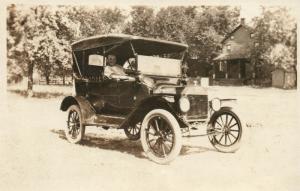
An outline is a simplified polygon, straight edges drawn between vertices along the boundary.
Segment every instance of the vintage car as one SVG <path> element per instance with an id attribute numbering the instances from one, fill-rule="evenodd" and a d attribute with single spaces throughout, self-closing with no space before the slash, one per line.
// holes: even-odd
<path id="1" fill-rule="evenodd" d="M 83 139 L 86 126 L 97 126 L 105 129 L 114 128 L 122 129 L 130 140 L 140 140 L 144 151 L 148 158 L 157 163 L 162 164 L 169 163 L 180 153 L 183 135 L 188 134 L 184 137 L 194 137 L 202 135 L 191 135 L 189 131 L 196 128 L 197 124 L 207 124 L 207 135 L 212 145 L 221 152 L 232 152 L 238 149 L 242 134 L 242 126 L 239 118 L 226 103 L 234 100 L 215 98 L 209 101 L 207 89 L 196 84 L 187 85 L 185 57 L 188 46 L 181 43 L 121 34 L 111 34 L 87 38 L 71 44 L 72 49 L 75 92 L 73 96 L 64 97 L 60 109 L 68 112 L 68 116 L 65 134 L 68 141 L 72 143 L 78 143 Z M 118 74 L 106 77 L 105 72 L 108 67 L 108 55 L 115 55 L 117 64 L 123 67 L 125 75 Z"/>

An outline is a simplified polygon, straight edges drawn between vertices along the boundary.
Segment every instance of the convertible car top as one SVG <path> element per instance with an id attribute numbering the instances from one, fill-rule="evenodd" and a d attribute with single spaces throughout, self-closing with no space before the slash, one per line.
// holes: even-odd
<path id="1" fill-rule="evenodd" d="M 73 51 L 82 51 L 90 49 L 94 49 L 103 47 L 103 51 L 102 54 L 104 54 L 112 51 L 116 52 L 122 51 L 124 55 L 128 51 L 132 52 L 132 47 L 137 54 L 146 55 L 155 55 L 186 51 L 188 45 L 181 43 L 174 42 L 163 40 L 142 37 L 123 34 L 108 34 L 104 35 L 95 36 L 83 39 L 75 42 L 71 44 Z"/>

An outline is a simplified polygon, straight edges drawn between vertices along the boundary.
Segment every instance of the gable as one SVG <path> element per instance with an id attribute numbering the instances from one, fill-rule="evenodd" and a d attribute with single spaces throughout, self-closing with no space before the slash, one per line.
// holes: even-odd
<path id="1" fill-rule="evenodd" d="M 244 58 L 249 57 L 249 53 L 251 48 L 254 44 L 253 38 L 251 38 L 251 34 L 252 32 L 249 28 L 242 26 L 241 26 L 236 30 L 229 36 L 223 41 L 222 46 L 222 54 L 227 55 L 230 59 L 230 57 L 235 58 Z"/>
<path id="2" fill-rule="evenodd" d="M 241 24 L 238 26 L 222 40 L 222 52 L 213 60 L 229 60 L 236 59 L 249 58 L 250 55 L 250 51 L 254 45 L 255 39 L 250 35 L 254 32 L 253 29 L 244 24 Z"/>
<path id="3" fill-rule="evenodd" d="M 249 27 L 241 26 L 239 26 L 239 27 L 227 36 L 222 42 L 222 44 L 226 44 L 235 41 L 233 42 L 240 43 L 247 43 L 251 41 L 252 41 L 251 35 L 252 31 Z M 233 36 L 233 40 L 232 38 Z"/>

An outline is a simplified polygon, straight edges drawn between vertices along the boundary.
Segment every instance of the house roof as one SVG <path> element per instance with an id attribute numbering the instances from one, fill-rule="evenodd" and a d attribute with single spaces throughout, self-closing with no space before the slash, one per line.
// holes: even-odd
<path id="1" fill-rule="evenodd" d="M 248 59 L 250 58 L 250 54 L 249 52 L 245 52 L 239 53 L 229 52 L 231 53 L 222 53 L 213 59 L 215 61 L 233 60 L 234 59 Z"/>
<path id="2" fill-rule="evenodd" d="M 250 57 L 250 53 L 248 49 L 242 49 L 244 48 L 235 51 L 222 53 L 220 54 L 212 60 L 217 61 L 229 60 L 238 59 L 249 59 Z M 221 42 L 223 45 L 225 41 L 233 35 L 234 35 L 235 32 L 242 28 L 246 28 L 246 30 L 248 30 L 251 34 L 253 31 L 254 30 L 250 27 L 244 24 L 244 19 L 242 22 L 229 33 L 227 34 Z"/>
<path id="3" fill-rule="evenodd" d="M 244 24 L 240 24 L 229 33 L 225 36 L 221 42 L 222 44 L 229 38 L 237 31 L 241 28 L 243 27 L 250 31 L 251 32 L 253 32 L 253 28 L 251 28 L 251 27 Z"/>

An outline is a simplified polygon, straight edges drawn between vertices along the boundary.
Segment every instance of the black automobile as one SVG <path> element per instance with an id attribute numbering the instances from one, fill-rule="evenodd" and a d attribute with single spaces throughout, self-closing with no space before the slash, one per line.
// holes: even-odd
<path id="1" fill-rule="evenodd" d="M 145 153 L 152 161 L 161 164 L 169 163 L 179 154 L 182 146 L 182 138 L 186 133 L 188 137 L 194 137 L 199 135 L 191 135 L 190 131 L 196 128 L 197 124 L 207 124 L 207 133 L 209 140 L 216 149 L 222 152 L 232 152 L 238 149 L 242 134 L 242 126 L 239 118 L 226 103 L 234 100 L 228 99 L 224 100 L 216 98 L 209 101 L 207 89 L 196 84 L 187 86 L 185 57 L 188 46 L 181 43 L 121 34 L 108 34 L 110 35 L 95 36 L 81 40 L 72 44 L 72 50 L 75 92 L 73 96 L 65 97 L 61 104 L 60 109 L 69 112 L 65 132 L 67 140 L 72 143 L 78 143 L 83 139 L 86 126 L 97 126 L 105 129 L 112 128 L 123 129 L 129 140 L 136 140 L 140 139 Z M 106 76 L 106 70 L 110 70 L 108 63 L 108 56 L 112 54 L 121 73 L 110 76 Z"/>

